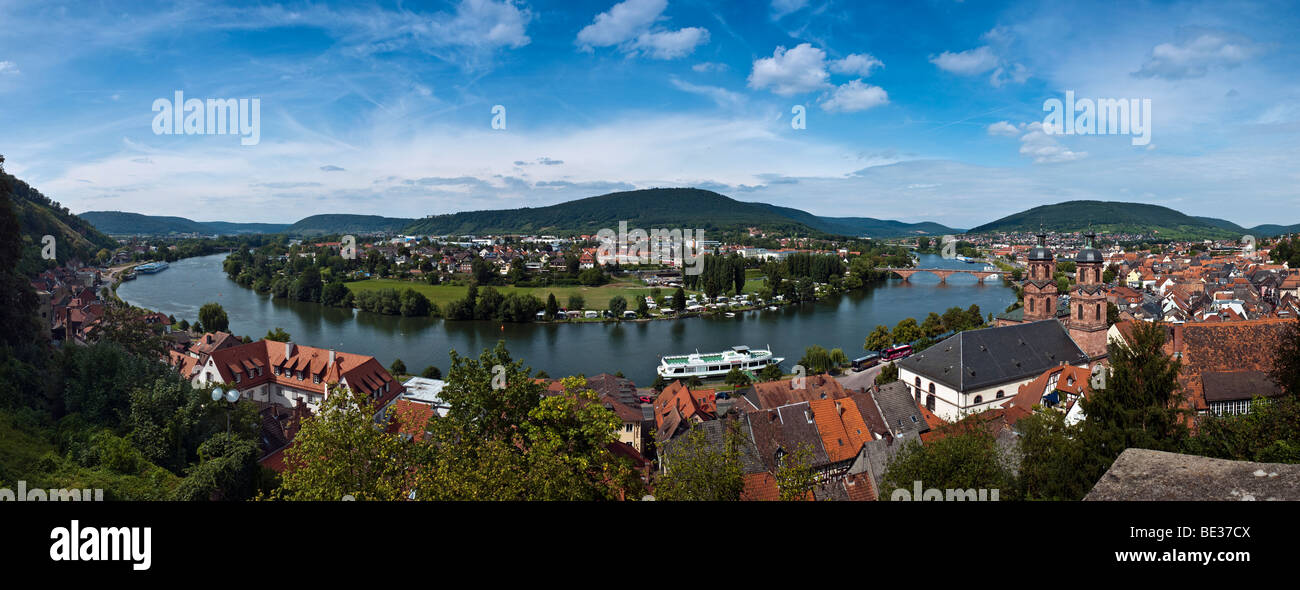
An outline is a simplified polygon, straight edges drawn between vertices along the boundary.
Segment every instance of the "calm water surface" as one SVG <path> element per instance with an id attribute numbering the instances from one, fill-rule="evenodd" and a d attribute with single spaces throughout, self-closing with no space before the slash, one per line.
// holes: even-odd
<path id="1" fill-rule="evenodd" d="M 518 324 L 397 317 L 269 298 L 237 285 L 222 272 L 223 254 L 176 261 L 165 271 L 121 284 L 117 294 L 131 304 L 194 322 L 205 302 L 219 302 L 229 315 L 231 332 L 258 339 L 277 326 L 286 329 L 298 343 L 376 356 L 386 366 L 399 357 L 414 373 L 431 364 L 447 372 L 449 349 L 474 356 L 503 338 L 513 357 L 553 376 L 621 371 L 639 385 L 648 386 L 653 380 L 660 355 L 715 351 L 742 344 L 757 347 L 771 346 L 788 370 L 811 344 L 843 349 L 850 358 L 860 355 L 865 337 L 878 323 L 892 327 L 903 318 L 914 317 L 920 321 L 931 311 L 940 313 L 953 306 L 979 305 L 984 315 L 1002 312 L 1014 299 L 1014 292 L 996 279 L 982 286 L 970 275 L 953 275 L 945 285 L 929 273 L 917 274 L 909 283 L 894 279 L 858 292 L 773 311 L 747 312 L 732 318 L 718 317 L 612 324 Z M 982 265 L 943 259 L 935 255 L 920 255 L 920 267 L 981 270 Z"/>

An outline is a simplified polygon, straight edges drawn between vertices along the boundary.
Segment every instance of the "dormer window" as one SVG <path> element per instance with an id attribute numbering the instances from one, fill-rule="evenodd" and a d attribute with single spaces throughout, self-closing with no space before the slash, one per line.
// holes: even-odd
<path id="1" fill-rule="evenodd" d="M 241 379 L 240 374 L 235 372 L 234 377 L 235 383 L 240 383 Z"/>

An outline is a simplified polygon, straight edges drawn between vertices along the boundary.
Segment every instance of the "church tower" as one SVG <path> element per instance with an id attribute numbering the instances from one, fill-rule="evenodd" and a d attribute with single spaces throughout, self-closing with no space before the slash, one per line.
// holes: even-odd
<path id="1" fill-rule="evenodd" d="M 1086 236 L 1085 246 L 1078 253 L 1075 259 L 1076 265 L 1076 284 L 1072 289 L 1070 300 L 1070 317 L 1068 323 L 1070 336 L 1084 352 L 1094 359 L 1106 353 L 1107 334 L 1107 302 L 1102 288 L 1103 256 L 1095 247 L 1095 235 L 1090 231 Z"/>
<path id="2" fill-rule="evenodd" d="M 1046 234 L 1041 232 L 1038 236 L 1038 245 L 1028 252 L 1028 276 L 1023 285 L 1024 313 L 1024 322 L 1030 322 L 1048 319 L 1055 319 L 1056 315 L 1058 291 L 1054 277 L 1056 266 L 1052 252 L 1046 246 Z"/>

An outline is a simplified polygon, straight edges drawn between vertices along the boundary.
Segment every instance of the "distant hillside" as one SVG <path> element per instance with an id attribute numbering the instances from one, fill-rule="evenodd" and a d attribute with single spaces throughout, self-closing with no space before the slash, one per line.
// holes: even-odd
<path id="1" fill-rule="evenodd" d="M 1228 238 L 1240 237 L 1243 232 L 1241 228 L 1222 220 L 1192 217 L 1166 207 L 1137 203 L 1102 201 L 1070 201 L 1062 203 L 1040 206 L 970 229 L 968 233 L 1034 231 L 1041 227 L 1052 232 L 1078 232 L 1091 228 L 1100 234 L 1113 233 L 1153 233 L 1158 237 L 1176 239 Z"/>
<path id="2" fill-rule="evenodd" d="M 329 214 L 312 215 L 300 220 L 284 229 L 285 233 L 305 235 L 322 234 L 348 233 L 400 232 L 417 220 L 402 218 L 393 218 L 371 215 Z"/>
<path id="3" fill-rule="evenodd" d="M 761 205 L 741 202 L 711 191 L 689 188 L 659 188 L 614 193 L 581 199 L 544 207 L 461 212 L 419 219 L 407 230 L 412 233 L 449 234 L 474 234 L 500 232 L 542 233 L 568 231 L 594 232 L 602 228 L 618 228 L 618 221 L 627 221 L 630 228 L 694 228 L 707 230 L 734 229 L 753 226 L 807 233 L 810 228 Z"/>
<path id="4" fill-rule="evenodd" d="M 64 263 L 73 258 L 92 263 L 100 249 L 116 249 L 117 242 L 98 230 L 88 222 L 72 214 L 64 207 L 45 196 L 39 191 L 25 182 L 0 170 L 0 192 L 4 192 L 12 202 L 21 230 L 23 240 L 22 271 L 28 275 L 46 265 L 40 258 L 43 235 L 55 236 L 55 252 L 58 262 Z"/>
<path id="5" fill-rule="evenodd" d="M 762 203 L 742 202 L 712 191 L 692 188 L 657 188 L 613 193 L 576 200 L 545 207 L 462 212 L 419 219 L 405 230 L 410 233 L 451 234 L 582 232 L 594 232 L 602 228 L 616 229 L 620 221 L 627 221 L 631 228 L 692 228 L 708 230 L 731 230 L 754 227 L 787 233 L 887 237 L 925 233 L 938 234 L 956 231 L 934 223 L 912 224 L 867 218 L 840 218 L 820 217 L 801 210 Z"/>
<path id="6" fill-rule="evenodd" d="M 1286 226 L 1274 224 L 1264 224 L 1249 229 L 1247 232 L 1258 237 L 1272 237 L 1282 235 L 1300 233 L 1300 224 Z"/>
<path id="7" fill-rule="evenodd" d="M 964 233 L 965 230 L 950 228 L 934 222 L 909 223 L 865 217 L 829 217 L 817 216 L 798 209 L 762 203 L 752 203 L 758 206 L 767 208 L 786 217 L 827 233 L 855 236 L 866 236 L 875 238 L 886 237 L 898 237 L 912 235 L 939 235 Z"/>
<path id="8" fill-rule="evenodd" d="M 247 233 L 279 233 L 290 225 L 284 224 L 213 222 L 200 222 L 181 217 L 144 215 L 136 213 L 117 211 L 89 211 L 78 215 L 104 233 L 115 235 L 137 235 L 160 236 L 191 233 L 225 235 Z"/>

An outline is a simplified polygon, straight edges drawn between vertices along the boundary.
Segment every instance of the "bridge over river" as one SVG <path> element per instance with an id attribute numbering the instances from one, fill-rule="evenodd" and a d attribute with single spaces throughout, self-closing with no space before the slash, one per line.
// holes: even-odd
<path id="1" fill-rule="evenodd" d="M 899 276 L 906 282 L 913 274 L 926 272 L 938 276 L 941 282 L 946 283 L 946 279 L 951 275 L 964 273 L 976 277 L 981 284 L 985 279 L 991 276 L 998 275 L 1002 271 L 991 271 L 955 269 L 929 268 L 887 268 L 882 270 L 889 271 Z"/>

